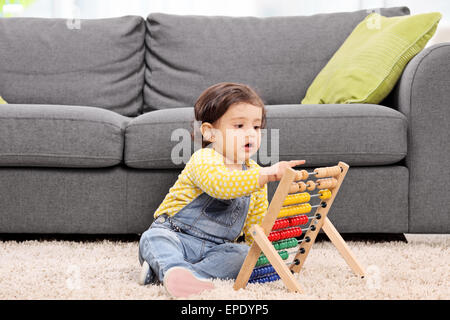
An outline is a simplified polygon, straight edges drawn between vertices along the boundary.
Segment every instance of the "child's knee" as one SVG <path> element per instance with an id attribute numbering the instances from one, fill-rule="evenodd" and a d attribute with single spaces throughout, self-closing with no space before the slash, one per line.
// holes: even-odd
<path id="1" fill-rule="evenodd" d="M 166 228 L 161 228 L 150 228 L 142 234 L 139 242 L 139 246 L 144 249 L 146 246 L 151 245 L 158 247 L 158 244 L 164 243 L 165 244 L 169 244 L 173 246 L 180 246 L 180 241 L 176 235 L 173 231 Z"/>
<path id="2" fill-rule="evenodd" d="M 232 251 L 233 251 L 240 255 L 244 255 L 244 259 L 247 254 L 250 248 L 248 245 L 244 244 L 233 243 L 232 246 Z"/>
<path id="3" fill-rule="evenodd" d="M 249 246 L 243 244 L 239 244 L 234 243 L 230 244 L 229 244 L 225 250 L 228 254 L 229 259 L 231 259 L 237 263 L 241 262 L 239 261 L 244 261 L 247 255 L 250 248 Z"/>
<path id="4" fill-rule="evenodd" d="M 148 241 L 150 237 L 149 232 L 150 229 L 146 230 L 141 236 L 139 242 L 139 247 L 143 247 L 144 243 Z"/>

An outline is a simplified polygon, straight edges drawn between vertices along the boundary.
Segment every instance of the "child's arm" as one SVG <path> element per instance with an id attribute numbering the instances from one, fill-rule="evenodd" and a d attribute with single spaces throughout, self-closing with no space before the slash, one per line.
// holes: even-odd
<path id="1" fill-rule="evenodd" d="M 269 167 L 265 167 L 261 168 L 259 179 L 259 185 L 262 186 L 268 182 L 281 180 L 282 177 L 286 168 L 289 168 L 304 164 L 306 160 L 291 160 L 289 161 L 281 161 Z"/>
<path id="2" fill-rule="evenodd" d="M 186 166 L 187 173 L 192 182 L 209 195 L 215 198 L 222 199 L 232 199 L 248 195 L 265 187 L 268 182 L 280 180 L 286 168 L 294 167 L 305 163 L 304 160 L 281 161 L 269 167 L 263 167 L 257 166 L 243 171 L 237 170 L 230 171 L 224 164 L 222 159 L 218 158 L 208 149 L 201 149 L 194 153 Z"/>
<path id="3" fill-rule="evenodd" d="M 239 170 L 230 171 L 220 160 L 208 151 L 200 150 L 203 152 L 196 152 L 191 158 L 186 167 L 188 177 L 192 182 L 210 196 L 220 199 L 232 199 L 248 195 L 264 187 L 264 185 L 260 186 L 259 181 L 261 167 L 256 167 L 241 171 Z"/>

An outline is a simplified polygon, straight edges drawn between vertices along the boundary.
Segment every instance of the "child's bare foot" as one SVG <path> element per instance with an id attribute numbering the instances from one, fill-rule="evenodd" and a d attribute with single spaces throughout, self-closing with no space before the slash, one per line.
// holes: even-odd
<path id="1" fill-rule="evenodd" d="M 181 267 L 173 267 L 168 270 L 165 275 L 163 283 L 165 287 L 169 294 L 175 297 L 186 297 L 193 294 L 198 294 L 206 290 L 214 289 L 214 285 L 211 281 L 207 279 L 203 279 L 199 278 L 192 273 L 189 269 Z"/>

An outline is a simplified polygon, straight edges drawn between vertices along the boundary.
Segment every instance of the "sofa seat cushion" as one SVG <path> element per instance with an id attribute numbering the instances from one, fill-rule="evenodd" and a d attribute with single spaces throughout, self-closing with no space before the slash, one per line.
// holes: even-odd
<path id="1" fill-rule="evenodd" d="M 49 167 L 107 167 L 115 165 L 121 162 L 123 158 L 124 130 L 126 123 L 132 119 L 121 115 L 115 112 L 100 108 L 83 106 L 10 104 L 0 106 L 0 166 L 26 166 Z"/>
<path id="2" fill-rule="evenodd" d="M 295 159 L 305 159 L 308 166 L 323 166 L 343 161 L 353 166 L 387 165 L 396 163 L 405 157 L 407 150 L 407 119 L 403 114 L 391 108 L 379 105 L 365 104 L 338 104 L 304 105 L 267 105 L 267 130 L 263 132 L 262 141 L 267 141 L 266 147 L 262 145 L 258 153 L 251 158 L 266 167 L 270 162 Z M 125 149 L 124 160 L 126 165 L 136 168 L 162 169 L 171 168 L 183 168 L 191 155 L 181 154 L 184 162 L 180 163 L 179 148 L 182 139 L 188 139 L 194 115 L 192 107 L 152 111 L 134 118 L 127 124 L 125 135 Z M 191 153 L 195 145 L 191 142 Z"/>

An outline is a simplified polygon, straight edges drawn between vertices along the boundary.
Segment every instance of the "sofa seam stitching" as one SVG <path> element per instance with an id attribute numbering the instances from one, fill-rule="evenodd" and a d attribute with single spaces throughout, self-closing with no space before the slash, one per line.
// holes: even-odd
<path id="1" fill-rule="evenodd" d="M 86 122 L 100 123 L 102 124 L 111 126 L 121 130 L 124 130 L 124 128 L 110 123 L 99 121 L 92 120 L 76 119 L 53 118 L 52 118 L 32 117 L 0 117 L 0 119 L 6 119 L 11 120 L 9 119 L 20 120 L 63 120 L 67 121 Z"/>
<path id="2" fill-rule="evenodd" d="M 289 118 L 292 119 L 300 119 L 304 120 L 315 119 L 337 119 L 358 118 L 366 118 L 371 119 L 375 118 L 380 119 L 389 119 L 396 120 L 405 121 L 405 119 L 392 117 L 386 117 L 376 116 L 372 117 L 360 116 L 350 116 L 346 117 L 342 116 L 344 117 L 309 117 Z M 186 121 L 182 120 L 184 121 L 172 122 L 164 122 L 146 123 L 142 123 L 134 124 L 130 123 L 127 127 L 128 128 L 134 126 L 156 125 L 176 124 L 183 123 L 189 123 L 189 124 L 193 121 Z M 280 120 L 286 120 L 286 117 L 271 117 L 267 119 L 269 120 L 273 120 L 271 119 Z"/>
<path id="3" fill-rule="evenodd" d="M 408 153 L 346 153 L 340 155 L 403 155 L 403 156 L 407 154 Z M 168 158 L 151 158 L 153 159 L 145 160 L 127 160 L 126 163 L 146 162 L 153 161 L 162 160 L 167 161 L 172 159 Z M 335 153 L 309 153 L 308 156 L 315 155 L 313 156 L 328 155 L 338 155 Z M 299 154 L 283 154 L 283 156 L 296 156 Z"/>
<path id="4" fill-rule="evenodd" d="M 3 157 L 19 156 L 24 157 L 50 157 L 71 158 L 75 158 L 73 157 L 79 158 L 100 159 L 121 160 L 123 160 L 121 158 L 109 157 L 86 156 L 84 155 L 69 155 L 49 154 L 34 154 L 8 153 L 1 153 L 0 151 L 0 159 Z"/>

